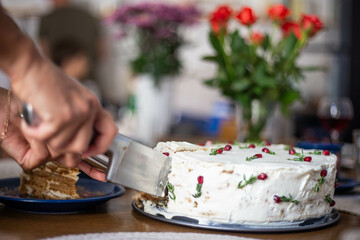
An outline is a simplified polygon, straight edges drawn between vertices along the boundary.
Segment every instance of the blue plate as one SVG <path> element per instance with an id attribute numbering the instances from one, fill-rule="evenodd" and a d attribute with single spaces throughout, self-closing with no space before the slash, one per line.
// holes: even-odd
<path id="1" fill-rule="evenodd" d="M 360 181 L 355 180 L 350 178 L 346 178 L 340 177 L 338 179 L 338 186 L 335 190 L 335 194 L 345 194 L 353 190 L 355 187 L 360 186 Z"/>
<path id="2" fill-rule="evenodd" d="M 0 179 L 0 202 L 4 204 L 7 207 L 15 210 L 39 213 L 74 213 L 84 211 L 94 207 L 111 199 L 122 195 L 125 193 L 125 189 L 121 186 L 110 183 L 101 182 L 88 178 L 79 178 L 77 185 L 79 195 L 83 198 L 79 199 L 61 200 L 52 200 L 28 198 L 19 195 L 18 188 L 20 184 L 20 179 L 17 178 Z"/>

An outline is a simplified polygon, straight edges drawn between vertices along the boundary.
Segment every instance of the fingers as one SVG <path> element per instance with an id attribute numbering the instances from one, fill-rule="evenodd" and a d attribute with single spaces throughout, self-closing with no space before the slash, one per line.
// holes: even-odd
<path id="1" fill-rule="evenodd" d="M 80 154 L 64 154 L 55 159 L 55 161 L 56 161 L 62 165 L 69 168 L 78 168 L 81 162 L 81 158 Z"/>
<path id="2" fill-rule="evenodd" d="M 106 110 L 102 109 L 101 109 L 95 121 L 94 125 L 97 135 L 95 139 L 92 144 L 87 151 L 82 153 L 82 157 L 84 158 L 86 157 L 104 153 L 109 147 L 118 131 L 118 129 L 113 121 L 112 117 L 111 116 Z"/>
<path id="3" fill-rule="evenodd" d="M 50 121 L 42 120 L 38 126 L 28 126 L 23 120 L 22 125 L 22 130 L 27 137 L 38 139 L 46 144 L 55 151 L 62 153 L 73 153 L 84 152 L 88 149 L 91 138 L 93 134 L 95 117 L 100 111 L 101 107 L 96 98 L 92 98 L 84 105 L 89 105 L 80 109 L 76 108 L 73 113 L 61 120 L 58 120 L 62 123 L 60 125 L 55 121 Z"/>
<path id="4" fill-rule="evenodd" d="M 106 178 L 105 173 L 97 169 L 92 167 L 84 162 L 81 161 L 79 165 L 79 169 L 80 169 L 86 174 L 92 178 L 97 180 L 100 181 L 105 182 L 106 180 Z"/>
<path id="5" fill-rule="evenodd" d="M 18 162 L 21 167 L 25 170 L 30 170 L 34 168 L 39 166 L 44 163 L 49 159 L 49 153 L 45 145 L 33 139 L 29 140 L 28 138 L 28 142 L 30 146 L 28 150 L 25 153 L 22 158 L 18 159 Z"/>

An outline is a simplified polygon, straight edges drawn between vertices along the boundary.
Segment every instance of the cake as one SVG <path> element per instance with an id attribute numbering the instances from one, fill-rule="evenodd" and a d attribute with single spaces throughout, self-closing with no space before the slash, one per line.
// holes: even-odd
<path id="1" fill-rule="evenodd" d="M 168 218 L 175 216 L 184 216 L 199 220 L 199 223 L 209 222 L 218 223 L 232 223 L 236 224 L 251 223 L 291 222 L 320 217 L 330 214 L 335 203 L 333 199 L 336 177 L 336 165 L 337 157 L 328 151 L 310 150 L 305 150 L 285 145 L 272 145 L 268 143 L 256 144 L 214 144 L 202 146 L 192 144 L 185 142 L 161 142 L 154 148 L 172 158 L 166 193 L 164 198 L 158 198 L 140 192 L 135 198 L 138 207 L 151 214 L 161 214 Z"/>
<path id="2" fill-rule="evenodd" d="M 76 183 L 78 179 L 79 169 L 75 168 L 69 168 L 65 167 L 54 161 L 49 161 L 44 164 L 30 171 L 23 171 L 20 176 L 20 185 L 19 189 L 21 194 L 40 199 L 75 199 L 80 198 L 76 191 L 75 183 Z"/>

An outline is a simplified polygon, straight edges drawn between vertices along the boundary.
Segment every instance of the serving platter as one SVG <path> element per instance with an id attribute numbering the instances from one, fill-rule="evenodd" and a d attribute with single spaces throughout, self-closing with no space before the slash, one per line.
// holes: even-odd
<path id="1" fill-rule="evenodd" d="M 290 222 L 278 222 L 262 224 L 238 224 L 207 222 L 209 223 L 203 224 L 199 223 L 199 220 L 183 216 L 174 216 L 170 219 L 165 217 L 165 213 L 164 215 L 160 213 L 155 214 L 151 214 L 146 212 L 141 208 L 137 206 L 135 201 L 133 201 L 132 206 L 135 211 L 143 215 L 151 218 L 157 220 L 173 224 L 189 227 L 202 229 L 223 231 L 234 232 L 255 232 L 260 233 L 279 232 L 292 232 L 307 231 L 321 228 L 329 226 L 334 224 L 340 219 L 340 215 L 335 209 L 329 214 L 319 218 L 315 218 L 298 221 Z"/>
<path id="2" fill-rule="evenodd" d="M 123 195 L 125 191 L 124 187 L 110 183 L 101 182 L 88 178 L 80 178 L 76 184 L 81 199 L 58 200 L 36 199 L 20 195 L 18 188 L 20 184 L 20 178 L 9 178 L 0 180 L 0 203 L 2 203 L 8 208 L 20 211 L 50 214 L 64 214 L 81 212 L 90 209 L 111 199 Z"/>

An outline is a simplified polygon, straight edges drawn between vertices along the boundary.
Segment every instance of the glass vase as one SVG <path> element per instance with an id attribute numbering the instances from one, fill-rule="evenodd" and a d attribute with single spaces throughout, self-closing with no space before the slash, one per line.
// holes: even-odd
<path id="1" fill-rule="evenodd" d="M 255 142 L 253 143 L 259 142 L 270 139 L 265 132 L 265 129 L 268 123 L 268 120 L 273 116 L 275 109 L 275 103 L 267 101 L 261 100 L 252 100 L 250 104 L 247 106 L 239 104 L 240 103 L 236 104 L 237 127 L 237 140 L 240 142 Z"/>

